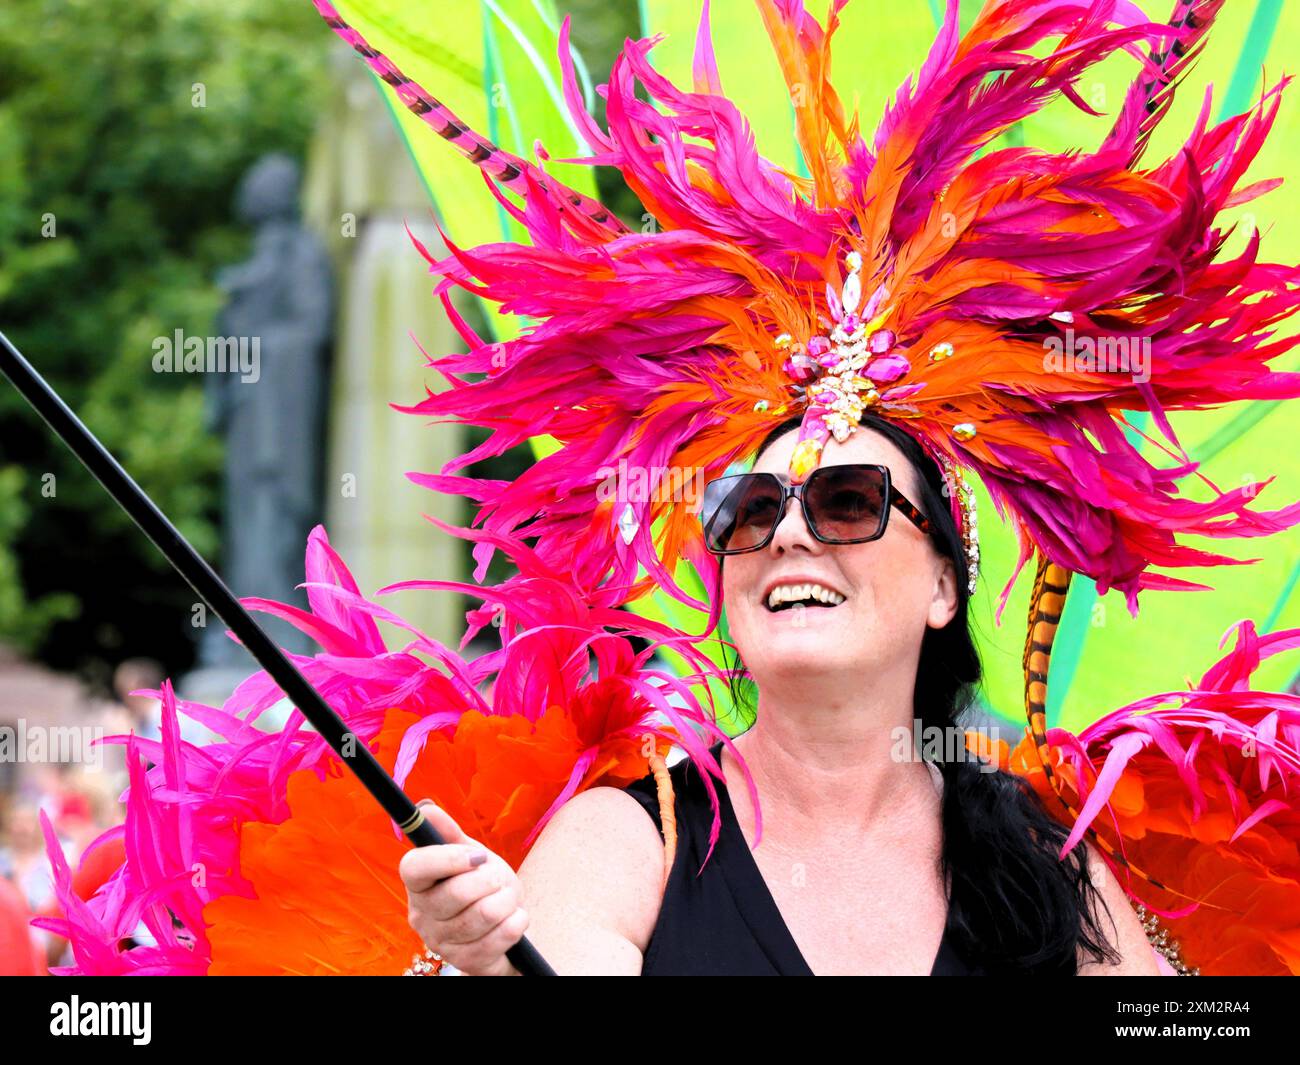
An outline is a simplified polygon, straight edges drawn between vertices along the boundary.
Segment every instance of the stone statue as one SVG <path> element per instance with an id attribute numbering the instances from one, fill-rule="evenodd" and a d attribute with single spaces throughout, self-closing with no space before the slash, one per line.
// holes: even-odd
<path id="1" fill-rule="evenodd" d="M 299 169 L 289 157 L 272 153 L 259 160 L 244 177 L 237 191 L 236 210 L 239 219 L 256 227 L 252 257 L 221 271 L 216 280 L 229 296 L 217 322 L 218 340 L 230 355 L 224 371 L 207 362 L 205 378 L 210 427 L 221 434 L 226 444 L 221 574 L 237 596 L 260 596 L 307 606 L 304 594 L 293 587 L 302 581 L 307 534 L 322 515 L 324 420 L 327 403 L 333 296 L 329 259 L 322 244 L 298 219 Z M 226 627 L 213 617 L 199 647 L 202 667 L 247 665 L 245 654 L 224 632 Z M 262 613 L 255 616 L 279 645 L 295 653 L 313 653 L 315 645 L 295 629 Z"/>

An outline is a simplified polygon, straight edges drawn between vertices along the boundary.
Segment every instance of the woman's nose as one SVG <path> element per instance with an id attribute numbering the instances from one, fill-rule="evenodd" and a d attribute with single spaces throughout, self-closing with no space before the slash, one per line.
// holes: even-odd
<path id="1" fill-rule="evenodd" d="M 786 501 L 786 509 L 780 519 L 769 544 L 769 549 L 774 550 L 779 546 L 786 549 L 796 544 L 801 544 L 810 549 L 815 549 L 819 542 L 812 536 L 805 520 L 799 500 L 792 497 Z"/>

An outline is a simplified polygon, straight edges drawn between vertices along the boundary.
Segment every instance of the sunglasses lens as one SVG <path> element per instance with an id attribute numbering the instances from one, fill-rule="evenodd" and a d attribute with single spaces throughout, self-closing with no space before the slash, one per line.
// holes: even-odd
<path id="1" fill-rule="evenodd" d="M 808 510 L 818 535 L 828 540 L 848 542 L 874 536 L 880 529 L 884 515 L 886 493 L 884 473 L 874 467 L 829 466 L 818 469 L 810 479 L 807 490 Z"/>
<path id="2" fill-rule="evenodd" d="M 714 480 L 706 486 L 701 511 L 707 549 L 716 553 L 750 550 L 764 539 L 775 523 L 781 496 L 780 486 L 776 479 L 767 474 L 745 474 Z"/>

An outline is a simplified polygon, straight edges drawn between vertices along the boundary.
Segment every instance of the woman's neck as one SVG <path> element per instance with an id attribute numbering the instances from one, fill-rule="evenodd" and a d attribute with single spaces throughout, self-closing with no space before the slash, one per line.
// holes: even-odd
<path id="1" fill-rule="evenodd" d="M 779 822 L 765 815 L 765 823 L 782 839 L 878 840 L 883 843 L 912 831 L 916 818 L 936 813 L 938 799 L 930 772 L 914 753 L 910 719 L 884 721 L 857 714 L 854 721 L 836 720 L 832 715 L 809 721 L 809 714 L 785 715 L 769 705 L 760 708 L 755 726 L 734 741 L 754 778 L 763 811 L 780 811 Z M 727 756 L 728 793 L 752 844 L 755 833 L 753 812 L 740 768 Z"/>

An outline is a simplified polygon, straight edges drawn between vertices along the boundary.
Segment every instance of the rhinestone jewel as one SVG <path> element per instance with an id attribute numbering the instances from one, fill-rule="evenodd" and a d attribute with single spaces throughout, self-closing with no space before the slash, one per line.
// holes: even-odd
<path id="1" fill-rule="evenodd" d="M 969 595 L 975 595 L 980 568 L 980 557 L 975 494 L 969 483 L 953 463 L 942 455 L 940 460 L 951 491 L 955 495 L 961 517 L 961 535 L 967 566 L 967 590 Z"/>
<path id="2" fill-rule="evenodd" d="M 818 315 L 819 326 L 826 334 L 811 336 L 803 345 L 784 332 L 774 342 L 778 348 L 789 351 L 782 368 L 794 384 L 789 391 L 800 398 L 806 410 L 802 439 L 790 464 L 791 474 L 803 477 L 815 466 L 828 435 L 843 443 L 855 430 L 865 409 L 879 405 L 885 410 L 892 410 L 897 399 L 878 390 L 905 377 L 912 367 L 904 349 L 898 349 L 895 331 L 883 327 L 891 310 L 880 307 L 888 291 L 882 283 L 863 307 L 862 254 L 850 251 L 843 259 L 848 273 L 839 291 L 827 283 L 827 306 L 832 322 Z"/>
<path id="3" fill-rule="evenodd" d="M 853 269 L 844 283 L 841 300 L 845 313 L 851 315 L 856 311 L 861 299 L 861 285 L 859 273 Z"/>
<path id="4" fill-rule="evenodd" d="M 954 348 L 952 344 L 947 342 L 941 342 L 933 347 L 929 354 L 930 361 L 935 362 L 944 360 L 950 358 L 954 353 Z"/>
<path id="5" fill-rule="evenodd" d="M 441 971 L 445 963 L 439 954 L 427 948 L 423 959 L 418 955 L 413 955 L 411 967 L 406 969 L 402 974 L 406 976 L 441 975 Z"/>
<path id="6" fill-rule="evenodd" d="M 891 384 L 903 377 L 911 368 L 908 360 L 900 354 L 894 354 L 876 357 L 865 367 L 865 373 L 870 379 L 878 384 Z"/>
<path id="7" fill-rule="evenodd" d="M 896 334 L 891 330 L 885 329 L 874 332 L 869 339 L 869 347 L 874 354 L 881 355 L 885 354 L 892 349 L 896 341 Z"/>
<path id="8" fill-rule="evenodd" d="M 1164 957 L 1178 976 L 1200 976 L 1199 967 L 1189 967 L 1182 957 L 1178 941 L 1170 942 L 1168 929 L 1162 929 L 1156 915 L 1148 913 L 1145 907 L 1140 903 L 1135 906 L 1136 913 L 1153 948 Z"/>
<path id="9" fill-rule="evenodd" d="M 792 455 L 791 464 L 791 472 L 802 480 L 816 466 L 821 449 L 821 442 L 813 437 L 807 437 L 798 443 Z"/>
<path id="10" fill-rule="evenodd" d="M 973 424 L 968 422 L 954 425 L 952 431 L 953 436 L 962 441 L 968 441 L 974 438 L 977 433 L 977 427 Z"/>
<path id="11" fill-rule="evenodd" d="M 639 526 L 639 522 L 630 504 L 625 505 L 624 511 L 618 520 L 620 534 L 626 544 L 630 545 Z"/>
<path id="12" fill-rule="evenodd" d="M 783 367 L 788 376 L 800 384 L 806 384 L 812 381 L 817 375 L 817 365 L 807 354 L 797 354 L 786 360 Z"/>

